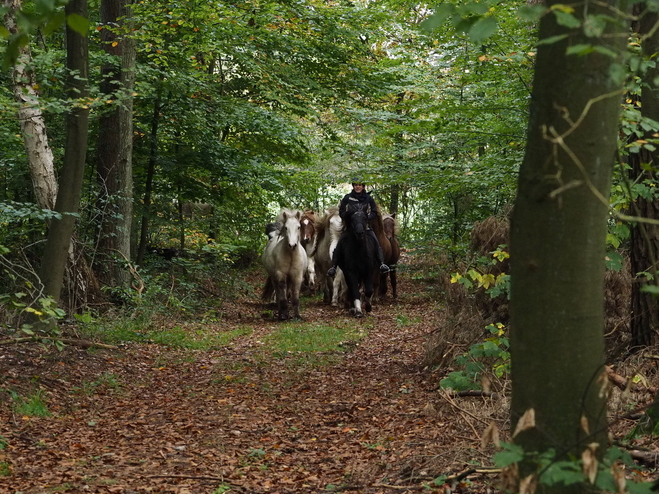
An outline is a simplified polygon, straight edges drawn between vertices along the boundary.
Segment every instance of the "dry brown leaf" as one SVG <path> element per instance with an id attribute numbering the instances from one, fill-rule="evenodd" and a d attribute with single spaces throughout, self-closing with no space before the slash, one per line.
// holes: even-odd
<path id="1" fill-rule="evenodd" d="M 483 433 L 481 440 L 481 449 L 486 449 L 487 445 L 491 443 L 498 447 L 499 447 L 499 430 L 495 422 L 491 422 L 487 427 Z"/>
<path id="2" fill-rule="evenodd" d="M 611 467 L 612 476 L 616 485 L 618 494 L 626 494 L 626 478 L 624 470 L 618 463 L 614 463 Z"/>
<path id="3" fill-rule="evenodd" d="M 582 466 L 584 475 L 588 478 L 591 484 L 594 484 L 596 479 L 598 467 L 598 461 L 596 457 L 596 452 L 599 446 L 599 443 L 590 443 L 587 447 L 582 453 Z"/>
<path id="4" fill-rule="evenodd" d="M 533 408 L 529 408 L 520 418 L 517 423 L 515 430 L 512 436 L 513 439 L 520 433 L 524 431 L 535 427 L 535 412 Z"/>
<path id="5" fill-rule="evenodd" d="M 519 494 L 534 494 L 536 490 L 537 486 L 537 475 L 533 474 L 526 477 L 520 481 L 519 486 Z"/>

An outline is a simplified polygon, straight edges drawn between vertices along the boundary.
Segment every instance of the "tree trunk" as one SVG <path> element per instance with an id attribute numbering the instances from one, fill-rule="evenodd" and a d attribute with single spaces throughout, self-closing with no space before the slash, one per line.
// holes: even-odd
<path id="1" fill-rule="evenodd" d="M 27 155 L 36 203 L 40 209 L 53 209 L 57 195 L 57 182 L 54 169 L 54 161 L 53 154 L 48 142 L 46 127 L 39 103 L 39 96 L 36 89 L 36 77 L 34 72 L 31 68 L 31 57 L 29 45 L 19 47 L 19 57 L 13 69 L 13 90 L 15 98 L 20 104 L 18 117 Z M 4 17 L 4 25 L 11 34 L 16 34 L 18 29 L 14 12 L 21 8 L 21 0 L 2 0 L 2 6 L 10 10 Z"/>
<path id="2" fill-rule="evenodd" d="M 52 220 L 39 275 L 44 286 L 44 294 L 50 296 L 59 304 L 68 254 L 75 223 L 75 216 L 78 211 L 82 188 L 87 147 L 88 122 L 89 110 L 86 104 L 79 104 L 89 95 L 88 82 L 88 38 L 74 31 L 67 25 L 66 32 L 67 60 L 67 68 L 70 72 L 66 84 L 70 102 L 72 106 L 66 118 L 66 135 L 64 160 L 60 180 L 60 185 L 54 210 L 61 214 L 61 218 Z M 87 18 L 87 0 L 71 0 L 65 7 L 66 15 L 76 14 Z"/>
<path id="3" fill-rule="evenodd" d="M 641 290 L 647 283 L 656 284 L 659 278 L 657 263 L 659 259 L 659 227 L 650 224 L 638 223 L 632 226 L 631 233 L 630 263 L 632 276 L 635 281 L 632 285 L 631 344 L 635 347 L 644 347 L 652 345 L 655 333 L 659 327 L 659 299 L 653 294 Z M 654 81 L 659 75 L 659 68 L 649 67 L 643 77 L 641 100 L 641 112 L 643 116 L 659 121 L 659 94 Z M 635 27 L 643 38 L 642 43 L 643 55 L 649 59 L 655 55 L 659 49 L 659 32 L 651 30 L 659 19 L 656 13 L 649 11 L 639 12 L 639 20 Z M 641 153 L 630 154 L 629 159 L 631 180 L 635 181 L 641 176 L 654 181 L 654 176 L 650 170 L 655 170 L 659 161 L 656 151 L 652 153 L 644 149 Z M 659 200 L 655 198 L 644 198 L 640 196 L 633 201 L 632 213 L 643 218 L 659 219 Z M 637 273 L 647 272 L 653 276 L 654 280 L 650 281 L 643 277 L 637 277 Z M 635 10 L 644 8 L 640 5 L 636 5 Z M 649 136 L 635 136 L 638 138 L 653 137 Z"/>
<path id="4" fill-rule="evenodd" d="M 159 86 L 154 104 L 154 108 L 151 127 L 150 146 L 150 153 L 146 179 L 143 203 L 143 207 L 139 246 L 136 265 L 142 265 L 147 244 L 149 223 L 151 201 L 153 182 L 157 157 L 157 136 L 160 116 L 161 102 L 161 87 Z"/>
<path id="5" fill-rule="evenodd" d="M 529 420 L 533 409 L 535 420 L 519 424 L 529 426 L 514 437 L 514 442 L 522 446 L 526 452 L 544 452 L 553 448 L 558 457 L 565 459 L 569 453 L 579 457 L 589 443 L 599 443 L 599 454 L 606 446 L 606 402 L 601 390 L 606 380 L 604 365 L 604 259 L 608 197 L 616 147 L 622 83 L 611 79 L 610 72 L 613 59 L 595 52 L 584 55 L 566 55 L 567 46 L 596 43 L 620 54 L 624 50 L 625 30 L 621 23 L 611 23 L 601 38 L 587 38 L 581 30 L 571 30 L 557 23 L 554 15 L 545 15 L 540 22 L 540 40 L 567 34 L 565 39 L 538 46 L 526 149 L 519 175 L 518 187 L 511 227 L 511 282 L 512 428 L 513 432 L 522 416 Z M 619 2 L 611 0 L 589 5 L 588 15 L 607 15 L 622 8 Z M 565 485 L 543 486 L 543 492 L 569 492 Z M 535 472 L 535 465 L 522 464 L 521 479 Z M 580 16 L 584 13 L 577 9 L 573 15 Z M 560 2 L 548 1 L 549 6 Z"/>
<path id="6" fill-rule="evenodd" d="M 97 202 L 101 212 L 98 245 L 100 249 L 95 269 L 108 285 L 127 284 L 129 280 L 129 273 L 124 267 L 123 258 L 131 259 L 130 240 L 132 217 L 132 112 L 135 54 L 135 42 L 127 36 L 119 36 L 116 31 L 122 24 L 122 18 L 130 11 L 124 0 L 102 0 L 101 5 L 101 22 L 105 26 L 101 32 L 102 49 L 117 62 L 104 64 L 101 68 L 101 90 L 107 97 L 120 101 L 111 110 L 101 115 L 99 119 L 98 155 L 97 159 L 98 167 L 99 196 Z M 117 251 L 120 255 L 118 261 Z"/>

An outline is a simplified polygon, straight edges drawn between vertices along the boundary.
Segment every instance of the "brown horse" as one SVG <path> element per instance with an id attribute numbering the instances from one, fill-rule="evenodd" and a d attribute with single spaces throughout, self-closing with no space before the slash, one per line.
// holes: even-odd
<path id="1" fill-rule="evenodd" d="M 391 281 L 393 298 L 397 298 L 397 283 L 396 266 L 400 256 L 400 246 L 396 236 L 398 232 L 398 224 L 393 215 L 388 214 L 384 214 L 378 209 L 376 218 L 370 221 L 370 225 L 376 235 L 383 252 L 384 263 L 390 267 L 389 276 Z M 374 275 L 374 287 L 375 291 L 374 298 L 385 298 L 387 291 L 387 273 L 383 274 L 378 271 Z"/>
<path id="2" fill-rule="evenodd" d="M 396 272 L 397 264 L 400 258 L 400 245 L 397 237 L 399 232 L 399 225 L 394 215 L 384 213 L 383 217 L 384 233 L 387 241 L 390 245 L 391 251 L 389 259 L 385 258 L 385 262 L 390 268 L 389 276 L 391 282 L 393 298 L 397 298 L 397 274 Z M 381 275 L 381 282 L 379 286 L 379 296 L 385 297 L 387 290 L 387 274 Z"/>

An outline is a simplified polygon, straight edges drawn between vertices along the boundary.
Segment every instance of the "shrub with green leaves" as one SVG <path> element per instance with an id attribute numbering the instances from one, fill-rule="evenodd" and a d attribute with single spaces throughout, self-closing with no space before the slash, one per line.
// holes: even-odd
<path id="1" fill-rule="evenodd" d="M 482 389 L 480 382 L 483 374 L 488 373 L 498 378 L 506 377 L 510 371 L 509 339 L 506 335 L 506 328 L 502 323 L 488 325 L 486 329 L 492 334 L 482 342 L 472 345 L 467 353 L 459 356 L 455 360 L 457 366 L 461 367 L 461 370 L 451 372 L 448 376 L 440 381 L 440 386 L 458 391 Z"/>

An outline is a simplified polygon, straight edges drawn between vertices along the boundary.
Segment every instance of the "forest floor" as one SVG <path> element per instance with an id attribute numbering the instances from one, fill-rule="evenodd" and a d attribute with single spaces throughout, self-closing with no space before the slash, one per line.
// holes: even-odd
<path id="1" fill-rule="evenodd" d="M 324 305 L 320 297 L 304 297 L 301 322 L 276 322 L 257 296 L 263 276 L 255 273 L 249 281 L 254 288 L 241 298 L 224 304 L 216 321 L 190 322 L 154 321 L 162 332 L 184 332 L 192 336 L 233 335 L 225 344 L 198 350 L 148 342 L 119 344 L 117 349 L 85 349 L 69 345 L 61 352 L 36 346 L 0 346 L 0 493 L 25 494 L 61 492 L 86 493 L 327 493 L 496 492 L 499 478 L 490 461 L 496 450 L 481 439 L 489 425 L 495 422 L 504 440 L 508 426 L 508 399 L 503 393 L 494 397 L 451 397 L 437 386 L 444 372 L 422 367 L 426 337 L 441 324 L 441 296 L 436 285 L 403 269 L 399 277 L 399 297 L 378 303 L 367 317 L 355 320 L 342 309 Z M 273 335 L 286 331 L 301 339 L 313 340 L 314 327 L 334 327 L 346 338 L 325 351 L 290 351 L 273 344 Z M 39 417 L 18 413 L 16 401 L 32 392 L 46 401 L 51 416 Z"/>

